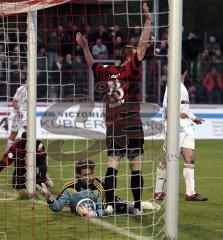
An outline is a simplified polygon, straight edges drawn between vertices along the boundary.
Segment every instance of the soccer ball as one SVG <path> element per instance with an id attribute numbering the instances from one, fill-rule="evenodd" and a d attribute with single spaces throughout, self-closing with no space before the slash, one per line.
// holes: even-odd
<path id="1" fill-rule="evenodd" d="M 84 212 L 82 207 L 87 207 L 94 212 L 96 211 L 96 206 L 94 201 L 88 198 L 83 198 L 85 199 L 82 199 L 77 203 L 76 208 L 76 213 L 80 216 L 84 216 Z"/>

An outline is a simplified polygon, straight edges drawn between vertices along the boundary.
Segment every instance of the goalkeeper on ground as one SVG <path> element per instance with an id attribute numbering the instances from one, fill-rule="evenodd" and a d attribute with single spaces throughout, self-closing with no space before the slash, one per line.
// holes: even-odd
<path id="1" fill-rule="evenodd" d="M 55 212 L 60 212 L 66 206 L 70 207 L 71 212 L 76 212 L 78 215 L 88 217 L 96 217 L 106 215 L 110 215 L 114 213 L 112 209 L 105 208 L 106 204 L 105 194 L 103 184 L 99 179 L 94 177 L 95 163 L 91 160 L 81 160 L 76 163 L 76 178 L 71 180 L 64 185 L 56 199 L 50 193 L 45 185 L 46 184 L 37 185 L 37 188 L 46 200 L 50 209 Z M 121 200 L 119 197 L 115 196 L 115 213 L 128 214 L 133 214 L 134 208 L 134 204 L 127 201 Z M 76 207 L 80 201 L 85 199 L 90 199 L 94 202 L 96 211 L 94 211 L 88 206 L 84 204 L 79 208 Z M 160 208 L 158 204 L 149 202 L 142 202 L 142 207 L 146 210 L 157 210 Z"/>
<path id="2" fill-rule="evenodd" d="M 95 217 L 104 215 L 104 211 L 105 199 L 103 187 L 99 179 L 94 177 L 94 173 L 95 163 L 90 160 L 81 160 L 76 163 L 76 169 L 75 167 L 76 174 L 76 178 L 71 180 L 64 185 L 56 199 L 55 200 L 45 185 L 46 184 L 37 185 L 37 188 L 46 200 L 50 209 L 55 212 L 60 212 L 66 206 L 70 207 L 71 212 L 76 212 L 76 207 L 79 201 L 87 198 L 93 200 L 96 206 L 96 212 L 87 207 L 83 205 L 82 212 L 76 213 L 81 216 L 91 217 Z"/>

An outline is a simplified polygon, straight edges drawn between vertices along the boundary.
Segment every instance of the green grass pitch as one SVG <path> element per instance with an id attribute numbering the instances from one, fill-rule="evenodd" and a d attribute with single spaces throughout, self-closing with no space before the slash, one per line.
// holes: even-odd
<path id="1" fill-rule="evenodd" d="M 163 223 L 163 205 L 160 211 L 154 214 L 148 211 L 144 218 L 118 215 L 114 217 L 105 217 L 97 224 L 74 215 L 66 210 L 60 213 L 52 213 L 43 202 L 41 196 L 37 196 L 35 201 L 30 200 L 14 199 L 15 195 L 11 187 L 11 174 L 12 168 L 9 167 L 0 173 L 0 240 L 12 240 L 16 239 L 21 240 L 62 240 L 60 239 L 73 240 L 128 239 L 137 239 L 141 234 L 146 237 L 160 235 L 152 239 L 161 239 L 161 234 L 157 234 L 162 231 Z M 223 206 L 222 202 L 223 196 L 223 163 L 222 159 L 223 153 L 222 145 L 223 141 L 217 140 L 200 140 L 196 142 L 196 188 L 198 192 L 208 197 L 208 202 L 184 202 L 185 189 L 182 171 L 183 161 L 180 161 L 179 232 L 179 240 L 219 240 L 223 239 Z M 53 178 L 55 185 L 50 191 L 56 196 L 60 188 L 66 180 L 74 176 L 74 161 L 81 156 L 85 156 L 89 142 L 77 140 L 75 141 L 66 141 L 62 151 L 57 143 L 52 143 L 49 154 L 49 174 Z M 154 179 L 154 170 L 162 153 L 162 141 L 146 141 L 145 146 L 145 161 L 143 164 L 143 168 L 145 187 L 143 195 L 144 200 L 152 198 Z M 129 182 L 129 168 L 126 160 L 124 158 L 119 173 L 117 194 L 123 198 L 132 198 L 131 190 L 126 191 L 125 187 Z M 104 176 L 106 167 L 106 151 L 90 157 L 97 162 L 96 171 L 97 176 Z M 132 237 L 121 234 L 116 228 L 116 230 L 105 228 L 104 223 L 110 224 L 110 228 L 114 225 L 125 230 L 129 230 L 132 234 Z M 5 149 L 5 141 L 0 141 L 0 152 L 2 156 Z M 89 154 L 95 149 L 87 151 Z M 64 155 L 60 152 L 67 152 Z M 74 155 L 74 148 L 76 152 Z"/>

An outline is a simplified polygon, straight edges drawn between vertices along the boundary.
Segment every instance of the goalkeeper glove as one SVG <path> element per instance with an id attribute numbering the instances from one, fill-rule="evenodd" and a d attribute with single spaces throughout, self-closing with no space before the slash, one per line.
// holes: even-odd
<path id="1" fill-rule="evenodd" d="M 77 213 L 79 216 L 92 218 L 97 217 L 97 213 L 91 209 L 91 207 L 86 204 L 80 204 L 78 208 Z"/>
<path id="2" fill-rule="evenodd" d="M 46 200 L 49 204 L 53 202 L 54 199 L 52 195 L 48 190 L 45 184 L 43 183 L 41 183 L 41 187 L 39 184 L 36 185 L 37 189 Z"/>

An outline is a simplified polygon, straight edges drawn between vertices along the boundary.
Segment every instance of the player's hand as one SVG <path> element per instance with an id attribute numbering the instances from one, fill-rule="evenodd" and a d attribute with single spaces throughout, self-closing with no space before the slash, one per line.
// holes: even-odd
<path id="1" fill-rule="evenodd" d="M 92 217 L 97 217 L 97 216 L 96 212 L 91 209 L 90 206 L 89 206 L 85 204 L 82 205 L 82 203 L 79 207 L 79 215 L 85 217 L 94 218 Z"/>
<path id="2" fill-rule="evenodd" d="M 147 3 L 143 3 L 143 9 L 146 19 L 147 20 L 151 21 L 151 16 L 149 11 L 149 7 L 148 7 Z"/>
<path id="3" fill-rule="evenodd" d="M 88 42 L 86 38 L 79 32 L 76 34 L 76 42 L 83 48 L 89 47 L 88 46 Z"/>
<path id="4" fill-rule="evenodd" d="M 52 196 L 50 192 L 48 190 L 45 184 L 43 183 L 41 183 L 41 187 L 38 183 L 36 186 L 37 189 L 46 200 L 47 201 L 49 201 Z"/>
<path id="5" fill-rule="evenodd" d="M 202 124 L 205 120 L 201 118 L 197 117 L 192 121 L 197 124 Z"/>
<path id="6" fill-rule="evenodd" d="M 187 114 L 183 112 L 184 113 L 180 113 L 180 118 L 183 119 L 189 118 Z"/>

